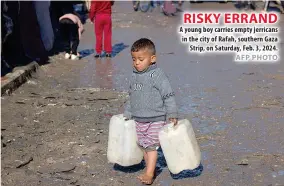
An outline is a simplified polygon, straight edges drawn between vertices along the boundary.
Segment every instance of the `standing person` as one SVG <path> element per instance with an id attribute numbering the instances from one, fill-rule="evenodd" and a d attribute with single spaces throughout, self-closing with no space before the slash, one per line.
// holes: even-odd
<path id="1" fill-rule="evenodd" d="M 76 60 L 79 59 L 79 53 L 77 53 L 77 49 L 79 44 L 80 38 L 81 40 L 81 35 L 84 29 L 82 23 L 80 19 L 77 15 L 70 13 L 66 13 L 68 14 L 65 14 L 59 18 L 60 29 L 62 36 L 66 42 L 67 39 L 68 44 L 68 48 L 65 55 L 65 59 L 69 59 L 71 57 L 72 60 Z"/>
<path id="2" fill-rule="evenodd" d="M 250 9 L 255 10 L 256 9 L 255 4 L 256 3 L 250 0 L 239 0 L 237 1 L 238 3 L 240 8 Z"/>
<path id="3" fill-rule="evenodd" d="M 177 123 L 177 110 L 174 93 L 172 89 L 169 81 L 166 75 L 161 69 L 157 67 L 156 60 L 156 52 L 154 43 L 150 40 L 146 38 L 142 38 L 133 43 L 131 48 L 131 52 L 133 63 L 133 73 L 129 90 L 130 98 L 127 102 L 124 115 L 127 119 L 133 119 L 136 124 L 136 129 L 138 140 L 138 144 L 143 151 L 146 164 L 146 172 L 137 178 L 144 184 L 152 184 L 154 179 L 157 159 L 157 150 L 160 146 L 158 134 L 162 127 L 166 124 L 167 120 L 174 123 L 175 126 Z"/>
<path id="4" fill-rule="evenodd" d="M 177 11 L 182 12 L 183 10 L 182 9 L 183 1 L 179 0 L 178 3 Z"/>
<path id="5" fill-rule="evenodd" d="M 111 18 L 112 10 L 111 8 L 114 3 L 114 1 L 92 1 L 90 10 L 89 17 L 92 22 L 94 22 L 94 26 L 96 41 L 96 45 L 95 47 L 96 53 L 94 57 L 98 58 L 102 56 L 103 45 L 102 41 L 104 36 L 104 49 L 106 53 L 106 57 L 113 57 L 111 56 L 112 50 L 112 22 Z"/>
<path id="6" fill-rule="evenodd" d="M 132 1 L 133 5 L 133 7 L 134 11 L 138 11 L 139 7 L 139 1 Z"/>

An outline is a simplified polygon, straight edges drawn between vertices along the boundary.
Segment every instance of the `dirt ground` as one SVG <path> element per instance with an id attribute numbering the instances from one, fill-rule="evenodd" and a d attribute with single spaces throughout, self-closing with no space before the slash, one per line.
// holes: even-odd
<path id="1" fill-rule="evenodd" d="M 79 47 L 79 51 L 84 51 L 85 57 L 79 61 L 64 60 L 62 54 L 51 57 L 50 63 L 41 67 L 36 75 L 12 94 L 1 98 L 1 137 L 2 141 L 1 158 L 1 167 L 2 185 L 7 186 L 28 185 L 52 186 L 67 185 L 94 186 L 98 185 L 111 186 L 121 185 L 125 186 L 140 185 L 135 177 L 142 172 L 143 166 L 122 169 L 109 163 L 106 158 L 109 119 L 112 115 L 122 113 L 124 103 L 127 98 L 126 92 L 131 71 L 129 47 L 136 39 L 147 36 L 156 41 L 161 66 L 169 76 L 175 90 L 181 117 L 190 119 L 194 127 L 202 153 L 202 165 L 197 171 L 199 176 L 184 178 L 191 174 L 186 174 L 174 177 L 170 174 L 161 156 L 158 163 L 159 173 L 153 185 L 170 186 L 186 186 L 190 185 L 205 186 L 279 186 L 284 185 L 284 83 L 284 69 L 283 62 L 273 65 L 236 65 L 230 56 L 208 56 L 202 57 L 188 54 L 174 36 L 179 17 L 166 17 L 156 11 L 145 14 L 139 12 L 134 13 L 129 2 L 119 2 L 114 6 L 113 23 L 113 42 L 116 46 L 117 54 L 113 59 L 94 60 L 91 53 L 94 44 L 93 25 L 88 22 L 85 26 L 86 30 Z M 218 4 L 191 5 L 192 9 L 228 9 L 233 7 L 229 4 Z"/>

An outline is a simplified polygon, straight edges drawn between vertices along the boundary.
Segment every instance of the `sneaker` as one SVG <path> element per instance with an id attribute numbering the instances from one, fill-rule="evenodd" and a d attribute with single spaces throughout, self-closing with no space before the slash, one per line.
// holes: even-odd
<path id="1" fill-rule="evenodd" d="M 65 59 L 69 59 L 71 55 L 68 53 L 65 54 Z"/>
<path id="2" fill-rule="evenodd" d="M 112 57 L 111 53 L 106 53 L 106 57 L 109 58 L 111 58 Z"/>
<path id="3" fill-rule="evenodd" d="M 101 54 L 95 54 L 94 57 L 96 58 L 100 58 L 101 56 Z"/>
<path id="4" fill-rule="evenodd" d="M 78 60 L 79 58 L 77 55 L 71 54 L 71 60 Z"/>

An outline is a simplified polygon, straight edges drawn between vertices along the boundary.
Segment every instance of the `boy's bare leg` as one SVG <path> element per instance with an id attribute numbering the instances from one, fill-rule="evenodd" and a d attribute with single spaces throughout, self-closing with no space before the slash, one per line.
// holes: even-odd
<path id="1" fill-rule="evenodd" d="M 146 169 L 148 166 L 148 155 L 146 151 L 143 151 L 144 160 L 146 165 Z M 138 180 L 139 178 L 141 181 L 141 179 L 144 174 L 142 174 L 138 176 Z"/>
<path id="2" fill-rule="evenodd" d="M 145 164 L 146 162 L 146 166 L 147 168 L 148 160 L 148 155 L 146 151 L 143 152 L 143 153 Z"/>
<path id="3" fill-rule="evenodd" d="M 146 172 L 140 176 L 138 177 L 142 183 L 147 184 L 151 184 L 153 183 L 153 179 L 155 171 L 157 159 L 158 153 L 157 155 L 157 151 L 151 151 L 146 153 L 147 155 L 147 161 L 145 158 L 146 164 Z"/>

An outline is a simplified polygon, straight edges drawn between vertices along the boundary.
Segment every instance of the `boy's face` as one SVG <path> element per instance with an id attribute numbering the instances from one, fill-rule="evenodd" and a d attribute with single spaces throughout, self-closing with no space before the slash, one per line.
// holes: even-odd
<path id="1" fill-rule="evenodd" d="M 133 61 L 133 65 L 136 69 L 136 70 L 140 72 L 145 70 L 146 69 L 152 64 L 156 61 L 156 56 L 151 53 L 148 49 L 142 49 L 136 52 L 131 52 L 132 57 Z"/>

